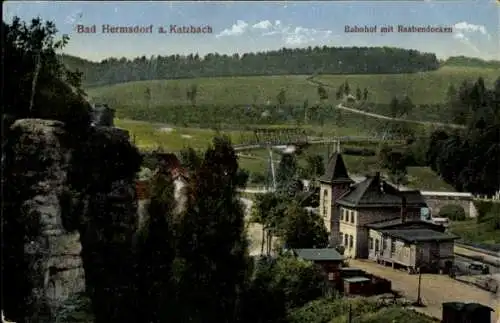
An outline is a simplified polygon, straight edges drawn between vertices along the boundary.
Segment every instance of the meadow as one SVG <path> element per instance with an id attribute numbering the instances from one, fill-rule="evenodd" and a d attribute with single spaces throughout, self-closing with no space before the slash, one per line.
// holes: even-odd
<path id="1" fill-rule="evenodd" d="M 213 138 L 216 134 L 216 131 L 209 129 L 173 127 L 140 121 L 116 118 L 115 121 L 115 126 L 129 131 L 131 139 L 140 150 L 147 151 L 151 151 L 160 148 L 169 151 L 175 152 L 187 147 L 191 147 L 197 149 L 206 149 L 211 143 Z M 246 133 L 239 131 L 228 131 L 224 130 L 219 132 L 230 137 L 233 144 L 239 144 L 241 135 Z"/>
<path id="2" fill-rule="evenodd" d="M 311 104 L 319 102 L 317 85 L 309 81 L 306 75 L 300 76 L 264 76 L 204 78 L 173 80 L 162 80 L 131 82 L 87 89 L 89 97 L 95 101 L 108 103 L 119 111 L 133 108 L 143 110 L 153 107 L 159 106 L 167 109 L 170 106 L 193 106 L 186 94 L 193 84 L 197 86 L 196 105 L 264 105 L 277 103 L 277 96 L 281 89 L 285 89 L 285 103 L 302 105 L 306 99 Z M 318 75 L 313 79 L 329 85 L 327 89 L 329 96 L 326 102 L 335 102 L 335 94 L 337 87 L 347 80 L 353 93 L 357 87 L 362 89 L 367 88 L 369 92 L 369 102 L 376 104 L 389 103 L 394 95 L 408 95 L 417 104 L 433 104 L 445 102 L 447 88 L 451 83 L 457 88 L 463 80 L 469 80 L 473 81 L 480 77 L 484 78 L 487 86 L 491 86 L 493 82 L 500 74 L 497 69 L 487 68 L 445 66 L 435 71 L 409 74 L 346 75 Z"/>
<path id="3" fill-rule="evenodd" d="M 190 147 L 200 150 L 206 149 L 211 143 L 213 138 L 218 132 L 208 129 L 190 128 L 170 126 L 164 124 L 122 119 L 116 119 L 115 123 L 117 127 L 128 130 L 132 139 L 141 151 L 150 151 L 159 149 L 170 152 L 177 152 L 186 147 Z M 452 187 L 439 178 L 434 172 L 427 167 L 408 167 L 408 187 L 434 191 L 455 191 Z M 254 149 L 256 150 L 243 151 L 239 153 L 239 161 L 240 167 L 248 171 L 262 175 L 266 175 L 268 170 L 268 151 L 264 149 Z M 377 171 L 386 172 L 380 168 L 377 156 L 361 156 L 343 155 L 350 174 L 357 175 L 364 175 Z M 305 154 L 320 154 L 327 163 L 328 153 L 333 153 L 334 149 L 333 145 L 318 144 L 310 146 L 304 150 L 304 154 L 298 155 L 298 163 L 305 166 Z M 306 128 L 311 135 L 320 134 L 327 136 L 336 135 L 349 135 L 350 129 L 326 127 L 314 129 L 312 127 Z M 230 137 L 233 144 L 241 143 L 243 139 L 253 134 L 250 130 L 223 130 L 219 133 Z M 346 142 L 341 145 L 345 148 L 354 147 L 362 148 L 377 149 L 379 144 L 371 143 Z M 275 167 L 279 163 L 280 153 L 274 153 Z M 395 141 L 392 146 L 402 145 Z M 269 128 L 278 128 L 274 126 Z"/>

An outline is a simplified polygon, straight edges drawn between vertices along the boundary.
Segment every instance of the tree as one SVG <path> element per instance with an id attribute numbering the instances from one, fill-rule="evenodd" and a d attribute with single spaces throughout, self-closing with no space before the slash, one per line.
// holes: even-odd
<path id="1" fill-rule="evenodd" d="M 460 205 L 450 204 L 449 204 L 442 207 L 439 212 L 439 217 L 447 218 L 453 221 L 462 221 L 466 219 L 466 217 L 465 210 Z"/>
<path id="2" fill-rule="evenodd" d="M 304 124 L 307 124 L 309 116 L 309 102 L 307 99 L 303 102 L 304 118 Z"/>
<path id="3" fill-rule="evenodd" d="M 180 161 L 183 166 L 183 167 L 192 172 L 197 170 L 201 165 L 202 161 L 202 156 L 194 149 L 190 147 L 181 150 L 180 155 Z"/>
<path id="4" fill-rule="evenodd" d="M 278 188 L 281 191 L 286 190 L 291 180 L 294 179 L 297 174 L 298 169 L 298 165 L 295 154 L 283 154 L 279 163 L 276 173 L 276 180 Z"/>
<path id="5" fill-rule="evenodd" d="M 368 95 L 369 93 L 367 88 L 364 88 L 363 95 L 363 100 L 366 101 L 367 101 L 368 97 Z"/>
<path id="6" fill-rule="evenodd" d="M 264 254 L 264 250 L 266 237 L 266 230 L 269 231 L 274 228 L 278 227 L 282 219 L 282 214 L 278 207 L 283 201 L 282 197 L 274 193 L 257 194 L 254 203 L 255 203 L 252 212 L 251 221 L 262 225 L 261 253 Z M 270 234 L 267 234 L 268 239 L 269 238 Z"/>
<path id="7" fill-rule="evenodd" d="M 408 158 L 405 154 L 399 151 L 392 151 L 389 147 L 385 146 L 380 150 L 379 157 L 381 164 L 381 166 L 388 169 L 391 181 L 392 181 L 399 186 L 400 184 L 404 184 L 406 179 L 407 174 Z"/>
<path id="8" fill-rule="evenodd" d="M 336 93 L 336 99 L 339 100 L 342 98 L 343 94 L 343 84 L 341 84 L 337 90 Z"/>
<path id="9" fill-rule="evenodd" d="M 390 102 L 389 107 L 389 116 L 392 118 L 396 118 L 399 116 L 400 110 L 400 105 L 399 100 L 395 97 L 393 97 Z"/>
<path id="10" fill-rule="evenodd" d="M 186 91 L 186 97 L 191 103 L 194 107 L 196 105 L 196 101 L 198 92 L 198 86 L 195 84 L 191 84 L 190 88 Z"/>
<path id="11" fill-rule="evenodd" d="M 150 87 L 146 87 L 145 94 L 145 96 L 147 103 L 149 109 L 151 106 L 151 97 L 152 99 L 151 91 Z"/>
<path id="12" fill-rule="evenodd" d="M 350 87 L 348 81 L 346 80 L 343 87 L 343 94 L 346 96 L 350 94 Z"/>
<path id="13" fill-rule="evenodd" d="M 291 249 L 302 248 L 318 248 L 327 247 L 328 243 L 328 234 L 322 220 L 317 214 L 311 213 L 306 210 L 296 202 L 294 202 L 288 206 L 285 212 L 284 221 L 282 229 L 283 238 L 287 247 Z"/>
<path id="14" fill-rule="evenodd" d="M 451 104 L 451 103 L 455 101 L 457 97 L 457 91 L 453 84 L 450 84 L 448 87 L 446 94 L 447 102 Z"/>
<path id="15" fill-rule="evenodd" d="M 277 101 L 279 105 L 284 105 L 286 102 L 286 90 L 282 88 L 279 92 L 277 96 Z"/>
<path id="16" fill-rule="evenodd" d="M 328 94 L 325 88 L 321 85 L 319 85 L 317 89 L 318 95 L 321 101 L 329 99 L 328 98 Z"/>
<path id="17" fill-rule="evenodd" d="M 136 311 L 138 321 L 157 322 L 167 320 L 172 309 L 173 302 L 171 290 L 173 289 L 172 283 L 172 266 L 175 255 L 175 228 L 176 224 L 172 212 L 175 207 L 174 188 L 173 180 L 170 174 L 158 173 L 151 184 L 151 196 L 148 208 L 148 216 L 146 224 L 140 233 L 137 250 L 137 272 L 135 284 L 137 289 L 137 296 L 138 305 Z"/>
<path id="18" fill-rule="evenodd" d="M 255 274 L 245 298 L 245 309 L 244 313 L 245 322 L 260 322 L 264 323 L 281 322 L 287 321 L 288 312 L 292 309 L 303 305 L 310 301 L 320 298 L 330 291 L 328 285 L 324 272 L 312 263 L 298 259 L 290 254 L 284 254 L 274 259 L 263 258 L 257 264 L 255 270 Z"/>
<path id="19" fill-rule="evenodd" d="M 362 93 L 360 88 L 358 87 L 357 86 L 356 93 L 356 99 L 359 101 L 361 101 L 362 97 Z"/>
<path id="20" fill-rule="evenodd" d="M 307 155 L 306 158 L 306 166 L 304 174 L 307 174 L 307 179 L 316 179 L 324 174 L 325 170 L 324 161 L 323 156 L 319 155 L 315 154 L 317 155 Z"/>
<path id="21" fill-rule="evenodd" d="M 237 190 L 239 184 L 237 156 L 227 137 L 216 137 L 213 141 L 213 146 L 208 149 L 201 165 L 192 178 L 189 191 L 190 200 L 183 219 L 178 251 L 179 277 L 179 297 L 181 301 L 177 306 L 175 321 L 206 322 L 208 318 L 211 322 L 236 322 L 240 312 L 241 291 L 248 281 L 249 262 L 244 222 L 244 213 Z"/>
<path id="22" fill-rule="evenodd" d="M 4 42 L 4 62 L 5 69 L 3 113 L 12 116 L 12 120 L 30 117 L 63 121 L 68 129 L 72 133 L 84 131 L 89 127 L 91 116 L 91 106 L 85 99 L 81 84 L 82 80 L 82 73 L 78 70 L 71 72 L 59 59 L 57 52 L 65 47 L 70 39 L 65 34 L 58 41 L 56 37 L 57 29 L 53 23 L 48 21 L 44 23 L 40 18 L 32 19 L 29 25 L 21 21 L 18 17 L 14 17 L 10 25 L 3 21 L 2 35 Z"/>
<path id="23" fill-rule="evenodd" d="M 413 110 L 415 106 L 412 101 L 408 96 L 405 96 L 401 102 L 399 104 L 399 117 L 406 116 L 408 116 Z"/>

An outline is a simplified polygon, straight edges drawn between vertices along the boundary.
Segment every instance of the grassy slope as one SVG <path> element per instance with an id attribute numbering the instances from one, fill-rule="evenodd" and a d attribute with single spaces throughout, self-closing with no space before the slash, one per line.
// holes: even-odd
<path id="1" fill-rule="evenodd" d="M 366 87 L 370 92 L 370 101 L 377 103 L 389 103 L 394 94 L 407 95 L 417 104 L 430 104 L 443 102 L 446 97 L 446 92 L 450 84 L 453 84 L 457 89 L 463 80 L 475 81 L 479 77 L 483 77 L 487 86 L 490 86 L 500 74 L 497 69 L 488 68 L 445 66 L 436 71 L 411 74 L 364 75 L 321 75 L 316 78 L 317 80 L 330 85 L 336 88 L 347 79 L 352 90 L 359 86 L 362 89 Z"/>
<path id="2" fill-rule="evenodd" d="M 201 105 L 206 104 L 265 104 L 268 100 L 274 103 L 281 88 L 287 89 L 287 103 L 301 104 L 307 99 L 310 103 L 318 101 L 317 86 L 307 81 L 307 76 L 257 76 L 253 77 L 231 77 L 146 81 L 125 83 L 88 89 L 89 98 L 99 101 L 106 101 L 118 110 L 125 108 L 136 107 L 146 108 L 147 104 L 146 95 L 146 88 L 151 89 L 151 106 L 190 105 L 186 97 L 186 92 L 192 84 L 196 84 L 198 88 L 197 103 Z M 388 103 L 395 94 L 408 94 L 416 104 L 436 103 L 444 101 L 448 84 L 458 85 L 465 79 L 474 80 L 482 76 L 489 86 L 499 75 L 497 70 L 484 68 L 450 67 L 446 66 L 436 71 L 410 74 L 364 75 L 319 75 L 316 79 L 337 88 L 343 81 L 347 80 L 354 91 L 358 85 L 362 89 L 366 87 L 370 93 L 370 101 L 377 103 Z M 334 89 L 330 89 L 330 101 L 334 101 Z"/>

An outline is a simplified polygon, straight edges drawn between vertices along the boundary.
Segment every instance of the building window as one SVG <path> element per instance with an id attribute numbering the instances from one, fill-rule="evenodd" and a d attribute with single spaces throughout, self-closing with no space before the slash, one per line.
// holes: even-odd
<path id="1" fill-rule="evenodd" d="M 344 246 L 348 246 L 348 239 L 349 237 L 346 233 L 344 236 Z"/>
<path id="2" fill-rule="evenodd" d="M 379 239 L 376 239 L 375 242 L 375 251 L 378 252 L 379 250 Z"/>
<path id="3" fill-rule="evenodd" d="M 344 235 L 341 231 L 339 234 L 339 238 L 341 245 L 343 242 L 343 237 Z"/>
<path id="4" fill-rule="evenodd" d="M 351 223 L 354 223 L 355 221 L 355 212 L 353 211 L 351 211 Z"/>
<path id="5" fill-rule="evenodd" d="M 373 238 L 370 237 L 369 240 L 369 250 L 373 250 L 374 246 L 374 243 Z"/>
<path id="6" fill-rule="evenodd" d="M 351 234 L 349 237 L 349 248 L 353 248 L 353 237 Z"/>
<path id="7" fill-rule="evenodd" d="M 328 191 L 326 188 L 323 192 L 323 216 L 326 217 L 327 217 L 327 209 L 328 195 Z"/>
<path id="8" fill-rule="evenodd" d="M 386 250 L 387 248 L 388 239 L 387 238 L 383 238 L 382 243 L 382 250 Z"/>
<path id="9" fill-rule="evenodd" d="M 396 250 L 395 245 L 395 241 L 391 241 L 391 250 L 390 248 L 391 254 L 394 254 L 395 252 L 395 248 Z"/>
<path id="10" fill-rule="evenodd" d="M 342 207 L 340 210 L 340 220 L 343 221 L 344 219 L 344 210 Z"/>

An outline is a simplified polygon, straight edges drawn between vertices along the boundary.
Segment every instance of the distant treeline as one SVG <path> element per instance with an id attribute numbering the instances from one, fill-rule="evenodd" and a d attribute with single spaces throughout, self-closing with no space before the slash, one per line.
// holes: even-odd
<path id="1" fill-rule="evenodd" d="M 72 56 L 62 55 L 63 61 L 71 70 L 78 70 L 83 73 L 83 81 L 85 86 L 96 86 L 143 80 L 235 76 L 294 75 L 333 74 L 377 74 L 422 72 L 437 69 L 440 65 L 435 53 L 423 53 L 413 50 L 385 47 L 328 47 L 324 46 L 295 49 L 284 49 L 273 51 L 230 55 L 208 54 L 202 57 L 197 54 L 184 55 L 154 56 L 148 58 L 144 56 L 131 60 L 124 58 L 110 58 L 98 63 Z"/>

